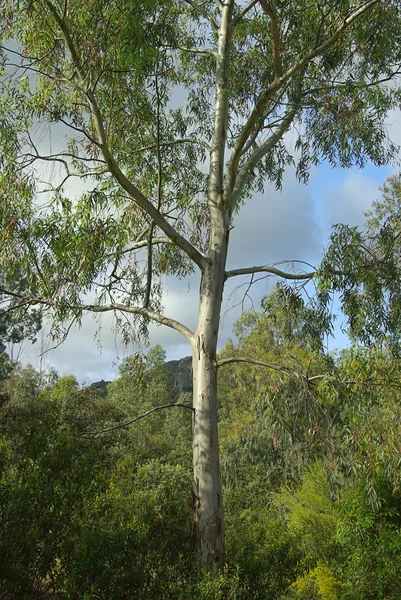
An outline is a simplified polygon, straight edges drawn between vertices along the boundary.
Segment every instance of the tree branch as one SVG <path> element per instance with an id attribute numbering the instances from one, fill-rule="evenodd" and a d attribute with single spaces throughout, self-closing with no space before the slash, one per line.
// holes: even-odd
<path id="1" fill-rule="evenodd" d="M 259 0 L 251 0 L 241 11 L 235 18 L 233 21 L 234 26 L 238 24 L 253 7 L 261 1 Z"/>
<path id="2" fill-rule="evenodd" d="M 231 357 L 216 361 L 215 366 L 219 368 L 224 365 L 228 364 L 237 363 L 245 363 L 254 364 L 259 366 L 263 366 L 271 369 L 285 374 L 289 376 L 292 376 L 298 380 L 302 380 L 309 381 L 308 376 L 301 374 L 288 365 L 282 365 L 248 357 Z"/>
<path id="3" fill-rule="evenodd" d="M 174 243 L 170 238 L 166 237 L 155 237 L 150 241 L 149 239 L 145 239 L 137 242 L 134 242 L 123 250 L 123 254 L 137 249 L 146 247 L 151 243 L 152 245 L 165 244 L 174 244 Z"/>
<path id="4" fill-rule="evenodd" d="M 181 138 L 183 139 L 172 140 L 168 142 L 161 142 L 160 145 L 161 148 L 174 146 L 175 145 L 184 144 L 188 143 L 197 144 L 204 147 L 208 151 L 210 151 L 210 147 L 208 143 L 203 140 L 199 139 L 191 138 Z M 156 143 L 155 142 L 132 150 L 133 153 L 139 153 L 156 147 Z"/>
<path id="5" fill-rule="evenodd" d="M 260 0 L 260 3 L 265 13 L 270 18 L 272 30 L 273 48 L 273 58 L 275 78 L 277 78 L 281 76 L 282 69 L 280 51 L 280 35 L 278 23 L 276 14 L 273 10 L 268 0 Z"/>
<path id="6" fill-rule="evenodd" d="M 210 162 L 208 186 L 208 201 L 210 214 L 216 207 L 217 199 L 223 197 L 224 173 L 224 158 L 229 120 L 228 112 L 229 108 L 228 100 L 229 96 L 227 91 L 229 84 L 230 50 L 232 32 L 231 28 L 232 14 L 234 7 L 234 0 L 227 0 L 222 8 L 222 17 L 218 40 L 218 48 L 216 64 L 216 84 L 214 118 L 213 134 L 210 155 Z"/>
<path id="7" fill-rule="evenodd" d="M 275 147 L 282 138 L 285 132 L 288 130 L 297 114 L 299 108 L 297 104 L 287 112 L 281 123 L 267 140 L 256 149 L 246 161 L 241 168 L 238 174 L 230 169 L 230 175 L 227 185 L 231 186 L 226 189 L 227 199 L 231 196 L 230 203 L 230 214 L 233 214 L 234 211 L 248 177 L 251 172 L 262 158 Z"/>
<path id="8" fill-rule="evenodd" d="M 163 173 L 162 160 L 160 146 L 160 94 L 158 76 L 158 71 L 159 63 L 158 60 L 156 64 L 155 81 L 155 90 L 157 103 L 156 114 L 156 137 L 155 141 L 156 145 L 157 169 L 157 210 L 160 212 L 162 202 L 163 182 Z M 153 272 L 153 246 L 152 242 L 155 224 L 152 222 L 149 232 L 147 249 L 148 253 L 147 276 L 147 280 L 144 304 L 145 309 L 149 307 L 151 293 Z"/>
<path id="9" fill-rule="evenodd" d="M 132 424 L 137 422 L 141 420 L 147 416 L 157 411 L 167 408 L 174 407 L 185 408 L 195 412 L 194 408 L 188 405 L 179 403 L 175 403 L 173 404 L 161 405 L 150 410 L 146 412 L 135 418 L 123 423 L 101 430 L 86 432 L 81 436 L 90 436 L 97 437 L 102 434 L 112 431 L 127 427 Z"/>
<path id="10" fill-rule="evenodd" d="M 226 279 L 236 276 L 264 272 L 272 274 L 285 279 L 292 280 L 307 280 L 311 279 L 317 275 L 315 271 L 307 273 L 298 273 L 300 274 L 290 273 L 286 272 L 269 265 L 261 265 L 263 266 L 258 266 L 243 268 L 227 271 L 225 275 Z"/>
<path id="11" fill-rule="evenodd" d="M 201 4 L 196 3 L 194 0 L 184 0 L 187 4 L 191 6 L 196 12 L 204 17 L 210 24 L 215 31 L 218 31 L 219 28 L 216 22 L 207 12 L 203 7 L 204 2 Z"/>
<path id="12" fill-rule="evenodd" d="M 379 0 L 369 0 L 363 4 L 344 19 L 342 23 L 332 35 L 324 42 L 310 51 L 302 57 L 283 74 L 279 77 L 276 76 L 273 81 L 260 95 L 234 146 L 230 159 L 229 172 L 231 171 L 231 179 L 235 179 L 235 174 L 243 148 L 251 135 L 257 122 L 264 114 L 267 104 L 285 83 L 293 77 L 313 59 L 323 53 L 338 40 L 348 27 L 363 14 L 379 2 Z"/>
<path id="13" fill-rule="evenodd" d="M 288 365 L 282 365 L 248 357 L 231 357 L 219 360 L 215 362 L 216 369 L 227 364 L 238 363 L 246 363 L 266 367 L 294 378 L 299 381 L 316 385 L 323 379 L 327 377 L 327 373 L 310 376 L 306 374 L 300 373 Z M 389 382 L 387 379 L 374 378 L 363 381 L 351 380 L 338 380 L 338 383 L 342 385 L 370 385 L 379 386 Z M 391 383 L 398 386 L 400 385 L 400 378 L 394 378 Z"/>
<path id="14" fill-rule="evenodd" d="M 94 305 L 71 306 L 71 308 L 82 308 L 80 309 L 98 313 L 103 312 L 118 311 L 140 315 L 151 320 L 171 328 L 182 334 L 191 342 L 193 338 L 194 333 L 184 325 L 178 321 L 144 307 L 132 307 L 117 303 L 112 303 L 112 304 L 100 306 Z"/>
<path id="15" fill-rule="evenodd" d="M 144 307 L 135 307 L 117 303 L 113 303 L 106 305 L 101 305 L 85 304 L 79 305 L 66 303 L 66 308 L 71 310 L 86 311 L 97 313 L 116 311 L 139 315 L 155 322 L 171 328 L 177 331 L 183 335 L 191 342 L 194 335 L 192 331 L 184 325 L 178 321 Z M 20 300 L 32 306 L 37 305 L 46 306 L 53 309 L 58 303 L 54 300 L 50 300 L 42 297 L 34 298 L 0 287 L 0 293 Z"/>
<path id="16" fill-rule="evenodd" d="M 202 270 L 208 267 L 208 263 L 206 257 L 202 254 L 185 238 L 176 231 L 165 218 L 149 200 L 126 176 L 121 170 L 117 164 L 110 150 L 101 112 L 96 99 L 94 92 L 88 85 L 88 81 L 89 73 L 84 72 L 81 65 L 68 28 L 65 20 L 60 17 L 52 3 L 48 0 L 45 1 L 63 35 L 73 62 L 76 68 L 90 105 L 91 112 L 94 119 L 98 140 L 98 145 L 102 153 L 106 163 L 111 173 L 121 186 L 146 213 L 151 217 L 158 227 L 162 229 L 168 237 L 172 239 Z"/>
<path id="17" fill-rule="evenodd" d="M 214 51 L 210 49 L 205 48 L 191 47 L 177 46 L 176 50 L 177 49 L 186 52 L 194 54 L 203 54 L 208 55 L 216 59 L 217 55 L 218 54 Z"/>

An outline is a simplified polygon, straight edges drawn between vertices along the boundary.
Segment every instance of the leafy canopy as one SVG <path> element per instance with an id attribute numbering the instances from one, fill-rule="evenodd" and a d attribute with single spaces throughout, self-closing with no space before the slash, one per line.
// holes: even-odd
<path id="1" fill-rule="evenodd" d="M 26 2 L 3 1 L 0 10 L 1 92 L 0 115 L 0 256 L 2 271 L 26 273 L 29 296 L 56 312 L 54 332 L 63 334 L 62 321 L 68 316 L 79 320 L 90 291 L 96 311 L 107 304 L 135 313 L 131 320 L 146 326 L 150 308 L 159 312 L 164 274 L 186 275 L 196 264 L 204 266 L 202 251 L 206 253 L 212 218 L 207 206 L 208 155 L 216 141 L 212 141 L 218 83 L 220 6 L 208 1 L 198 5 L 191 0 L 142 0 L 131 3 L 124 0 L 30 0 Z M 384 124 L 387 112 L 400 103 L 396 76 L 401 57 L 399 39 L 400 1 L 356 3 L 350 0 L 288 3 L 264 0 L 247 5 L 232 3 L 225 97 L 228 103 L 227 148 L 222 201 L 232 215 L 242 201 L 261 189 L 267 179 L 280 186 L 285 168 L 295 163 L 299 180 L 307 181 L 310 167 L 324 160 L 343 166 L 387 163 L 397 151 L 388 139 Z M 120 326 L 128 335 L 131 327 L 121 318 Z"/>

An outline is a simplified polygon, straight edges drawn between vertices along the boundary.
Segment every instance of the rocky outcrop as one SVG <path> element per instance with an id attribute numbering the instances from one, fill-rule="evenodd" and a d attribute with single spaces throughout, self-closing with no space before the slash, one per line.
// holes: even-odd
<path id="1" fill-rule="evenodd" d="M 192 358 L 189 356 L 178 360 L 169 361 L 165 363 L 169 376 L 170 384 L 174 391 L 174 398 L 177 400 L 181 393 L 185 393 L 187 392 L 192 393 L 193 388 L 192 385 Z M 108 396 L 108 391 L 107 387 L 110 382 L 102 380 L 97 382 L 92 383 L 89 388 L 100 397 L 104 398 Z"/>
<path id="2" fill-rule="evenodd" d="M 103 398 L 107 397 L 108 393 L 108 384 L 111 382 L 102 380 L 97 382 L 92 383 L 89 387 L 90 390 L 100 397 Z"/>
<path id="3" fill-rule="evenodd" d="M 181 359 L 166 362 L 166 367 L 169 373 L 170 381 L 171 385 L 174 390 L 174 397 L 178 398 L 181 393 L 187 392 L 192 393 L 193 388 L 192 383 L 192 357 L 188 356 Z"/>

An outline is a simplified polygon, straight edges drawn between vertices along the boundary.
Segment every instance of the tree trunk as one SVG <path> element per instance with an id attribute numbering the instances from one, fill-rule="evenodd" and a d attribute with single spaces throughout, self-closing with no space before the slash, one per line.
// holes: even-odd
<path id="1" fill-rule="evenodd" d="M 202 273 L 198 322 L 192 349 L 193 359 L 193 404 L 194 408 L 193 445 L 194 493 L 194 537 L 196 546 L 200 548 L 203 564 L 223 566 L 225 559 L 224 536 L 224 521 L 219 456 L 217 417 L 217 381 L 216 354 L 219 324 L 225 273 L 228 239 L 228 227 L 225 219 L 220 212 L 212 230 L 210 250 L 210 266 Z"/>
<path id="2" fill-rule="evenodd" d="M 217 419 L 217 380 L 216 357 L 218 334 L 225 275 L 229 230 L 229 215 L 227 207 L 224 203 L 224 159 L 228 122 L 228 89 L 231 30 L 230 26 L 234 5 L 233 0 L 229 0 L 221 4 L 221 22 L 218 33 L 218 48 L 216 56 L 216 96 L 213 137 L 210 152 L 210 166 L 208 186 L 208 205 L 210 217 L 210 242 L 207 267 L 202 269 L 199 304 L 198 321 L 192 345 L 193 365 L 193 402 L 194 410 L 193 443 L 194 494 L 195 504 L 194 535 L 196 544 L 200 549 L 203 563 L 210 566 L 214 565 L 223 566 L 225 561 L 223 503 L 222 499 Z"/>

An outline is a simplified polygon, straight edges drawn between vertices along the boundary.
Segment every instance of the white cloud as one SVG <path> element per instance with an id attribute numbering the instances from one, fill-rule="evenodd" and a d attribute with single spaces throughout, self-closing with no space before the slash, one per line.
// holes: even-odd
<path id="1" fill-rule="evenodd" d="M 228 261 L 228 268 L 236 268 L 260 264 L 270 263 L 281 260 L 316 260 L 319 252 L 321 234 L 320 227 L 314 216 L 314 206 L 309 187 L 299 184 L 296 179 L 293 171 L 288 171 L 284 179 L 282 191 L 276 191 L 272 185 L 267 186 L 264 194 L 258 195 L 247 202 L 240 212 L 234 224 L 234 228 L 231 233 Z"/>

